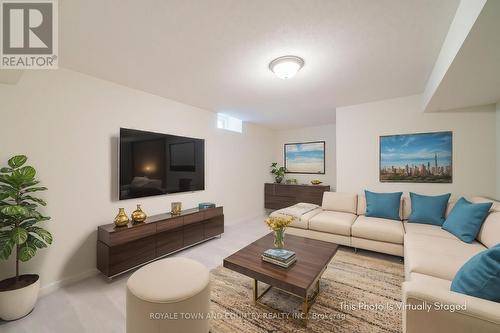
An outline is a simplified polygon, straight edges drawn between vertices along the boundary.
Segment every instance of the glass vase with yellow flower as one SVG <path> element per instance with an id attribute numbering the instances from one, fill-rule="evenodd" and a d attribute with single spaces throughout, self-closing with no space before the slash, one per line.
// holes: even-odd
<path id="1" fill-rule="evenodd" d="M 274 217 L 270 217 L 265 220 L 265 222 L 268 226 L 274 233 L 274 246 L 277 248 L 284 248 L 285 236 L 285 229 L 293 222 L 294 218 L 290 216 L 276 216 Z"/>

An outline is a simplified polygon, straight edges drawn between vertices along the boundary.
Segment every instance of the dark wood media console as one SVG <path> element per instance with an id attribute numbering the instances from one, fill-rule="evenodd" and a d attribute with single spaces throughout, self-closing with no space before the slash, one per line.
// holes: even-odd
<path id="1" fill-rule="evenodd" d="M 224 231 L 224 222 L 223 207 L 204 209 L 191 209 L 182 211 L 180 215 L 161 214 L 148 217 L 145 222 L 134 224 L 130 223 L 123 227 L 117 227 L 113 224 L 98 226 L 97 255 L 97 267 L 106 277 L 111 277 L 148 262 L 221 235 Z"/>
<path id="2" fill-rule="evenodd" d="M 301 185 L 289 184 L 265 183 L 264 193 L 265 191 L 265 209 L 280 209 L 294 205 L 300 202 L 311 203 L 321 205 L 324 192 L 330 191 L 330 185 Z"/>

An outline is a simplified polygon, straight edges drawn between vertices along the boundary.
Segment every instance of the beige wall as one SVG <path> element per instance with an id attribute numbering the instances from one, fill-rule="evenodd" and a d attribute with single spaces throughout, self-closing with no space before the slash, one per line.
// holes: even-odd
<path id="1" fill-rule="evenodd" d="M 496 199 L 500 201 L 500 102 L 496 104 L 496 175 L 497 179 L 496 186 Z"/>
<path id="2" fill-rule="evenodd" d="M 273 132 L 265 128 L 245 123 L 243 134 L 216 129 L 216 114 L 67 70 L 52 71 L 27 71 L 17 85 L 0 85 L 1 143 L 0 160 L 3 165 L 12 154 L 27 154 L 31 164 L 36 167 L 40 179 L 49 189 L 44 196 L 48 200 L 47 214 L 53 218 L 47 225 L 56 240 L 50 248 L 40 251 L 36 258 L 22 266 L 22 272 L 41 273 L 43 286 L 48 286 L 62 279 L 75 279 L 94 272 L 95 264 L 96 226 L 111 222 L 121 206 L 130 214 L 139 202 L 149 215 L 169 211 L 171 201 L 181 201 L 185 208 L 195 207 L 201 201 L 211 201 L 224 206 L 227 224 L 263 214 L 263 183 L 269 180 L 268 167 L 273 157 Z M 206 139 L 206 191 L 117 201 L 117 140 L 120 127 L 126 127 L 202 138 Z M 0 280 L 14 273 L 12 262 L 0 262 Z"/>
<path id="3" fill-rule="evenodd" d="M 413 191 L 432 194 L 451 192 L 453 196 L 468 195 L 479 195 L 494 196 L 496 191 L 495 122 L 495 112 L 422 113 L 421 108 L 421 95 L 406 97 L 346 107 L 338 108 L 336 121 L 337 135 L 337 191 L 361 192 L 365 189 L 380 191 Z M 453 184 L 417 184 L 379 183 L 379 136 L 384 135 L 429 132 L 435 131 L 453 131 Z"/>
<path id="4" fill-rule="evenodd" d="M 325 185 L 330 185 L 332 190 L 335 189 L 336 183 L 336 133 L 335 124 L 329 124 L 327 125 L 319 126 L 277 131 L 275 137 L 276 147 L 274 157 L 274 161 L 278 162 L 280 165 L 284 165 L 284 143 L 292 143 L 316 141 L 325 141 L 325 175 L 298 174 L 287 174 L 286 178 L 293 178 L 297 179 L 299 183 L 310 183 L 311 180 L 316 179 L 323 181 Z"/>

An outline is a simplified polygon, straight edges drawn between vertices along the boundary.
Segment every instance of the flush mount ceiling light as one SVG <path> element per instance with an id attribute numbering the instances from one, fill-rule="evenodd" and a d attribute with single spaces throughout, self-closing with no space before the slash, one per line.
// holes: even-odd
<path id="1" fill-rule="evenodd" d="M 271 61 L 269 65 L 269 69 L 277 76 L 282 79 L 287 79 L 292 77 L 296 75 L 299 70 L 304 66 L 304 60 L 297 56 L 282 56 Z"/>

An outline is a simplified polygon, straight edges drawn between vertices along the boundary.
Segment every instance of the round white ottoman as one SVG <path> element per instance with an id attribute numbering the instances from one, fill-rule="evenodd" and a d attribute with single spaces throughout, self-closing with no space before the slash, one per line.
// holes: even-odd
<path id="1" fill-rule="evenodd" d="M 141 268 L 131 275 L 127 282 L 126 311 L 126 333 L 157 333 L 161 332 L 184 333 L 207 333 L 209 329 L 208 317 L 210 302 L 209 272 L 205 266 L 198 262 L 187 258 L 168 258 L 151 263 Z"/>

